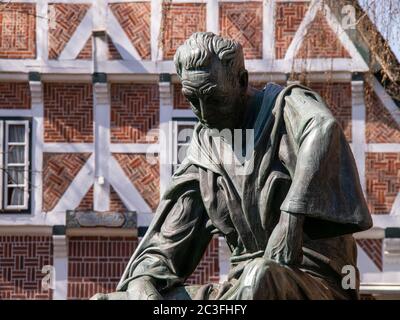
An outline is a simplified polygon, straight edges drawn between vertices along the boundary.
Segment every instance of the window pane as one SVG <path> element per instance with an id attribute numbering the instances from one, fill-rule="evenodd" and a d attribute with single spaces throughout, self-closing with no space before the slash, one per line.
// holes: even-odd
<path id="1" fill-rule="evenodd" d="M 8 126 L 9 131 L 8 136 L 9 143 L 10 142 L 25 142 L 25 125 L 19 125 L 21 124 L 15 125 L 13 124 Z"/>
<path id="2" fill-rule="evenodd" d="M 22 188 L 17 187 L 15 188 L 8 188 L 8 194 L 7 205 L 10 206 L 20 205 L 20 206 L 24 205 L 24 189 Z"/>
<path id="3" fill-rule="evenodd" d="M 8 151 L 8 163 L 14 163 L 21 164 L 25 163 L 24 159 L 25 153 L 25 146 L 9 146 Z"/>
<path id="4" fill-rule="evenodd" d="M 5 174 L 7 175 L 7 184 L 16 184 L 20 185 L 24 184 L 24 168 L 18 167 L 10 167 L 6 170 Z"/>

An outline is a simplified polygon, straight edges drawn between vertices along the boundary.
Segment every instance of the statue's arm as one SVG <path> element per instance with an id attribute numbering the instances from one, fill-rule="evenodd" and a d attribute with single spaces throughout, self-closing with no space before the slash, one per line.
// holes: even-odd
<path id="1" fill-rule="evenodd" d="M 200 260 L 211 239 L 212 235 L 206 227 L 208 217 L 205 211 L 198 188 L 191 188 L 181 192 L 181 194 L 168 209 L 168 211 L 163 219 L 156 221 L 156 225 L 142 241 L 146 241 L 141 247 L 140 252 L 136 253 L 136 258 L 130 263 L 126 277 L 121 281 L 125 284 L 118 290 L 138 291 L 142 290 L 154 293 L 154 289 L 161 292 L 174 286 L 183 284 L 187 277 L 194 271 Z"/>
<path id="2" fill-rule="evenodd" d="M 318 154 L 309 148 L 309 144 L 313 144 L 319 142 L 319 150 L 323 150 L 327 140 L 323 136 L 320 123 L 322 123 L 333 118 L 329 113 L 320 97 L 312 92 L 307 90 L 295 88 L 290 95 L 285 98 L 286 102 L 284 110 L 284 125 L 286 129 L 289 143 L 292 145 L 292 149 L 296 151 L 297 163 L 288 171 L 296 173 L 291 177 L 295 180 L 301 171 L 305 172 L 306 170 L 313 171 L 318 168 L 320 164 Z M 296 212 L 281 209 L 280 220 L 274 229 L 269 239 L 265 254 L 267 258 L 286 264 L 293 264 L 300 263 L 302 259 L 303 231 L 305 217 L 305 213 L 300 210 Z M 316 135 L 319 139 L 314 139 Z M 323 120 L 314 120 L 317 118 Z M 296 193 L 295 197 L 300 195 Z"/>
<path id="3" fill-rule="evenodd" d="M 265 257 L 268 259 L 274 260 L 280 263 L 289 265 L 301 263 L 302 257 L 303 231 L 304 216 L 281 211 L 280 220 L 274 229 L 269 239 L 265 253 Z"/>

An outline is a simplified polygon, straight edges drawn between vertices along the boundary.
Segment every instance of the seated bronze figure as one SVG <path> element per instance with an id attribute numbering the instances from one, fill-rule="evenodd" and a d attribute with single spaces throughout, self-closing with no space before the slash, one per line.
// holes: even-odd
<path id="1" fill-rule="evenodd" d="M 356 264 L 357 249 L 352 233 L 371 228 L 372 222 L 361 188 L 353 155 L 340 126 L 319 95 L 307 88 L 296 84 L 283 87 L 269 82 L 262 91 L 248 87 L 248 73 L 245 68 L 242 47 L 236 41 L 223 38 L 212 33 L 195 33 L 177 50 L 174 61 L 182 84 L 182 90 L 198 119 L 186 158 L 174 174 L 169 188 L 163 196 L 149 229 L 128 264 L 115 293 L 95 295 L 93 299 L 351 299 L 357 299 L 359 282 Z M 226 283 L 198 286 L 185 286 L 185 281 L 195 269 L 214 234 L 223 235 L 231 251 L 231 270 Z M 254 147 L 250 155 L 240 164 L 225 162 L 213 144 L 222 130 L 234 131 L 234 129 L 251 129 L 254 133 Z M 356 273 L 356 286 L 348 289 L 342 286 L 342 268 L 349 265 L 354 266 Z M 233 148 L 232 142 L 220 138 L 225 149 Z"/>

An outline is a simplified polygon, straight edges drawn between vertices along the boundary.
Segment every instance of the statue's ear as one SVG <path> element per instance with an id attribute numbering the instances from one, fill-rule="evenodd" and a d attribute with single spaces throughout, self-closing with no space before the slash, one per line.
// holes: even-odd
<path id="1" fill-rule="evenodd" d="M 248 84 L 248 73 L 246 69 L 242 69 L 239 73 L 239 83 L 242 89 L 247 90 Z"/>

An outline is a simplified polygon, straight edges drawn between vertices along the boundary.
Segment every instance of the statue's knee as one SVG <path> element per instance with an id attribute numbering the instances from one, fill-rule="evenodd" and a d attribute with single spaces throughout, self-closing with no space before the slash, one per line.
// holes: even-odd
<path id="1" fill-rule="evenodd" d="M 267 277 L 282 272 L 284 266 L 274 261 L 268 259 L 262 258 L 257 258 L 251 263 L 253 264 L 251 272 L 254 276 L 255 278 L 259 279 Z"/>
<path id="2" fill-rule="evenodd" d="M 275 282 L 271 279 L 274 279 L 279 272 L 285 267 L 274 261 L 263 258 L 256 258 L 247 265 L 242 278 L 241 286 L 238 292 L 237 299 L 266 299 L 271 290 L 271 285 Z"/>

